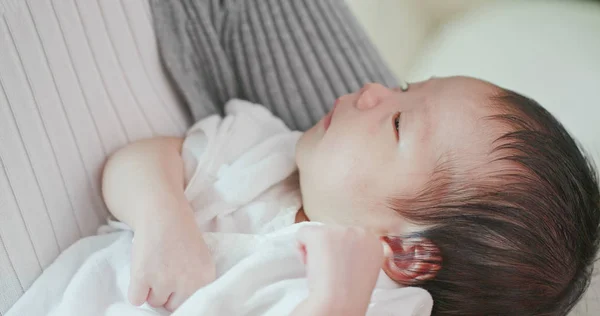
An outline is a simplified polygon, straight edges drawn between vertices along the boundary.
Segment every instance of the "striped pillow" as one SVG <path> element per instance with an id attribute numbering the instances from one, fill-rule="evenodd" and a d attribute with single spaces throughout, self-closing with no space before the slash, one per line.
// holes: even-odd
<path id="1" fill-rule="evenodd" d="M 187 117 L 161 68 L 147 0 L 76 0 L 62 1 L 40 0 L 0 0 L 0 295 L 0 315 L 7 311 L 43 270 L 65 249 L 82 237 L 93 234 L 108 214 L 101 198 L 100 185 L 101 169 L 107 156 L 128 142 L 156 135 L 183 135 L 188 123 Z"/>

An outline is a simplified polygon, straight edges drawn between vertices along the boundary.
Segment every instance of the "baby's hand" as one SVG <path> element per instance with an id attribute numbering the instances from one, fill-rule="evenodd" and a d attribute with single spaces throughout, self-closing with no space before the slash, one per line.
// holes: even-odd
<path id="1" fill-rule="evenodd" d="M 128 296 L 131 303 L 138 306 L 147 301 L 153 307 L 164 307 L 171 312 L 177 308 L 198 289 L 213 281 L 216 276 L 215 265 L 204 241 L 202 235 L 192 216 L 187 218 L 181 217 L 175 217 L 168 220 L 157 221 L 136 230 L 133 244 L 132 255 L 131 277 Z"/>
<path id="2" fill-rule="evenodd" d="M 364 230 L 357 228 L 350 228 L 319 226 L 302 227 L 298 232 L 297 237 L 304 256 L 310 293 L 310 297 L 321 301 L 333 315 L 365 315 L 381 268 L 383 264 L 383 247 L 378 237 Z"/>

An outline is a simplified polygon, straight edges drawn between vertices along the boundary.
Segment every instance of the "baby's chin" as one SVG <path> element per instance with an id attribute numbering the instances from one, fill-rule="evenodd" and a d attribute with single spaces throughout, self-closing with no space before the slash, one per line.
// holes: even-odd
<path id="1" fill-rule="evenodd" d="M 315 126 L 312 127 L 312 128 L 303 133 L 296 144 L 295 151 L 295 159 L 299 169 L 306 165 L 306 164 L 309 159 L 311 152 L 313 152 L 315 147 L 318 140 L 317 137 L 319 136 Z"/>
<path id="2" fill-rule="evenodd" d="M 306 133 L 301 136 L 296 144 L 295 149 L 295 162 L 299 169 L 302 164 L 304 152 L 305 152 L 305 141 Z"/>

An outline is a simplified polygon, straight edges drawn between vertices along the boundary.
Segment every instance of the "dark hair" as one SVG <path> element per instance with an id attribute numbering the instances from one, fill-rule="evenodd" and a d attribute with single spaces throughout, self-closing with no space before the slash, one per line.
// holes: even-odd
<path id="1" fill-rule="evenodd" d="M 560 123 L 547 111 L 534 101 L 511 91 L 501 90 L 491 98 L 491 104 L 501 113 L 488 118 L 507 126 L 509 131 L 496 140 L 489 164 L 500 163 L 503 167 L 473 181 L 456 181 L 457 175 L 451 170 L 441 170 L 426 190 L 413 199 L 391 199 L 391 206 L 409 221 L 429 227 L 416 236 L 429 240 L 438 247 L 442 257 L 442 266 L 433 279 L 427 280 L 417 285 L 430 292 L 434 300 L 433 315 L 565 315 L 571 310 L 588 287 L 599 242 L 600 196 L 596 171 L 577 144 Z"/>

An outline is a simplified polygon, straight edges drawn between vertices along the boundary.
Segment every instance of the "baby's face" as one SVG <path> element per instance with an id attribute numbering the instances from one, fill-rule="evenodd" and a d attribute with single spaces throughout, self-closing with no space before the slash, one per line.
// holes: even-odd
<path id="1" fill-rule="evenodd" d="M 483 118 L 494 114 L 488 100 L 497 88 L 489 83 L 466 77 L 432 79 L 424 82 L 411 84 L 408 91 L 403 92 L 398 89 L 390 89 L 378 84 L 367 85 L 357 92 L 340 97 L 331 113 L 303 135 L 297 146 L 297 157 L 305 212 L 311 220 L 346 225 L 359 225 L 379 234 L 401 234 L 413 229 L 388 206 L 389 197 L 413 197 L 425 187 L 439 163 L 449 159 L 452 167 L 464 170 L 483 162 L 492 148 L 492 141 L 499 136 L 498 127 Z"/>

